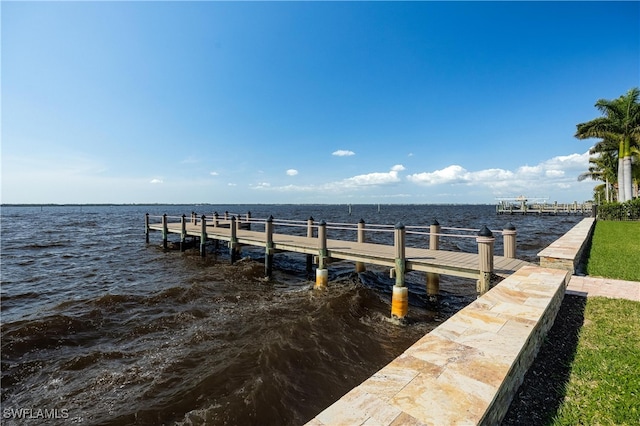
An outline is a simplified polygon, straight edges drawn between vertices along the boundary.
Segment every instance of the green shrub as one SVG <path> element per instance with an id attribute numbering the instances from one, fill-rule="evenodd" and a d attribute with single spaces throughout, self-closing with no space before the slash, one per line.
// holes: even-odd
<path id="1" fill-rule="evenodd" d="M 605 220 L 640 220 L 640 197 L 623 203 L 615 202 L 602 204 L 598 206 L 598 219 Z"/>

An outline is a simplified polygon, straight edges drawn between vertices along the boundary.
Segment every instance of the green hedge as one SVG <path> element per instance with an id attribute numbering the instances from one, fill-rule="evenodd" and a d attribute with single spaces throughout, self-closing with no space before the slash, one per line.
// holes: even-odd
<path id="1" fill-rule="evenodd" d="M 636 199 L 622 203 L 607 203 L 599 205 L 597 215 L 598 219 L 605 220 L 640 220 L 640 198 L 636 198 Z"/>

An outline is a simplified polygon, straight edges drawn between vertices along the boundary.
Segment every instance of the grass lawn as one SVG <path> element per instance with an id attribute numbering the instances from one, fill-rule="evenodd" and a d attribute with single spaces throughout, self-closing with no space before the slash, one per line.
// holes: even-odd
<path id="1" fill-rule="evenodd" d="M 635 281 L 640 281 L 640 222 L 597 221 L 593 235 L 587 266 L 587 274 L 591 276 L 597 276 Z"/>
<path id="2" fill-rule="evenodd" d="M 574 359 L 571 364 L 569 379 L 564 388 L 565 397 L 552 422 L 555 425 L 640 425 L 640 302 L 596 297 L 588 299 L 585 308 L 583 325 L 579 332 L 579 338 Z"/>

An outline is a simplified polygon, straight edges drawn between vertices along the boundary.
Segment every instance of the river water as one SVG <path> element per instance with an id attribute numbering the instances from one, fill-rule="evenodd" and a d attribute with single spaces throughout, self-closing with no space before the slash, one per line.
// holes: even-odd
<path id="1" fill-rule="evenodd" d="M 256 249 L 243 251 L 242 260 L 231 265 L 225 249 L 201 259 L 197 251 L 162 250 L 160 233 L 152 233 L 148 246 L 144 238 L 144 213 L 173 215 L 251 212 L 252 217 L 305 220 L 310 217 L 328 222 L 382 224 L 428 225 L 436 218 L 443 227 L 488 228 L 499 230 L 511 221 L 518 230 L 517 258 L 537 262 L 537 253 L 581 220 L 583 216 L 497 216 L 494 206 L 374 205 L 257 205 L 155 206 L 87 206 L 1 207 L 1 399 L 3 424 L 169 425 L 301 425 L 386 364 L 435 327 L 476 298 L 474 281 L 443 276 L 437 301 L 426 296 L 424 275 L 412 272 L 407 275 L 410 306 L 406 324 L 400 325 L 390 320 L 390 296 L 393 283 L 387 270 L 370 266 L 365 273 L 355 273 L 352 263 L 331 263 L 328 291 L 313 291 L 314 277 L 307 275 L 304 255 L 276 253 L 272 279 L 264 279 L 263 253 Z M 473 239 L 441 239 L 441 250 L 477 251 Z M 502 253 L 501 238 L 496 234 L 496 253 Z"/>

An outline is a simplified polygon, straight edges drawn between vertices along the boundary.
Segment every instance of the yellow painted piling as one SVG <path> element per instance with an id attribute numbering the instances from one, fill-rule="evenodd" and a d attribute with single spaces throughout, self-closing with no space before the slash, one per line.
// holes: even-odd
<path id="1" fill-rule="evenodd" d="M 407 287 L 402 287 L 394 286 L 392 294 L 392 302 L 391 313 L 392 317 L 396 318 L 401 319 L 405 318 L 408 312 L 408 291 Z"/>
<path id="2" fill-rule="evenodd" d="M 395 318 L 402 319 L 407 315 L 408 309 L 408 291 L 405 285 L 406 255 L 406 232 L 405 227 L 402 223 L 398 223 L 395 227 L 394 234 L 395 260 L 395 266 L 394 271 L 396 282 L 393 288 L 392 297 L 392 304 L 391 315 Z"/>

